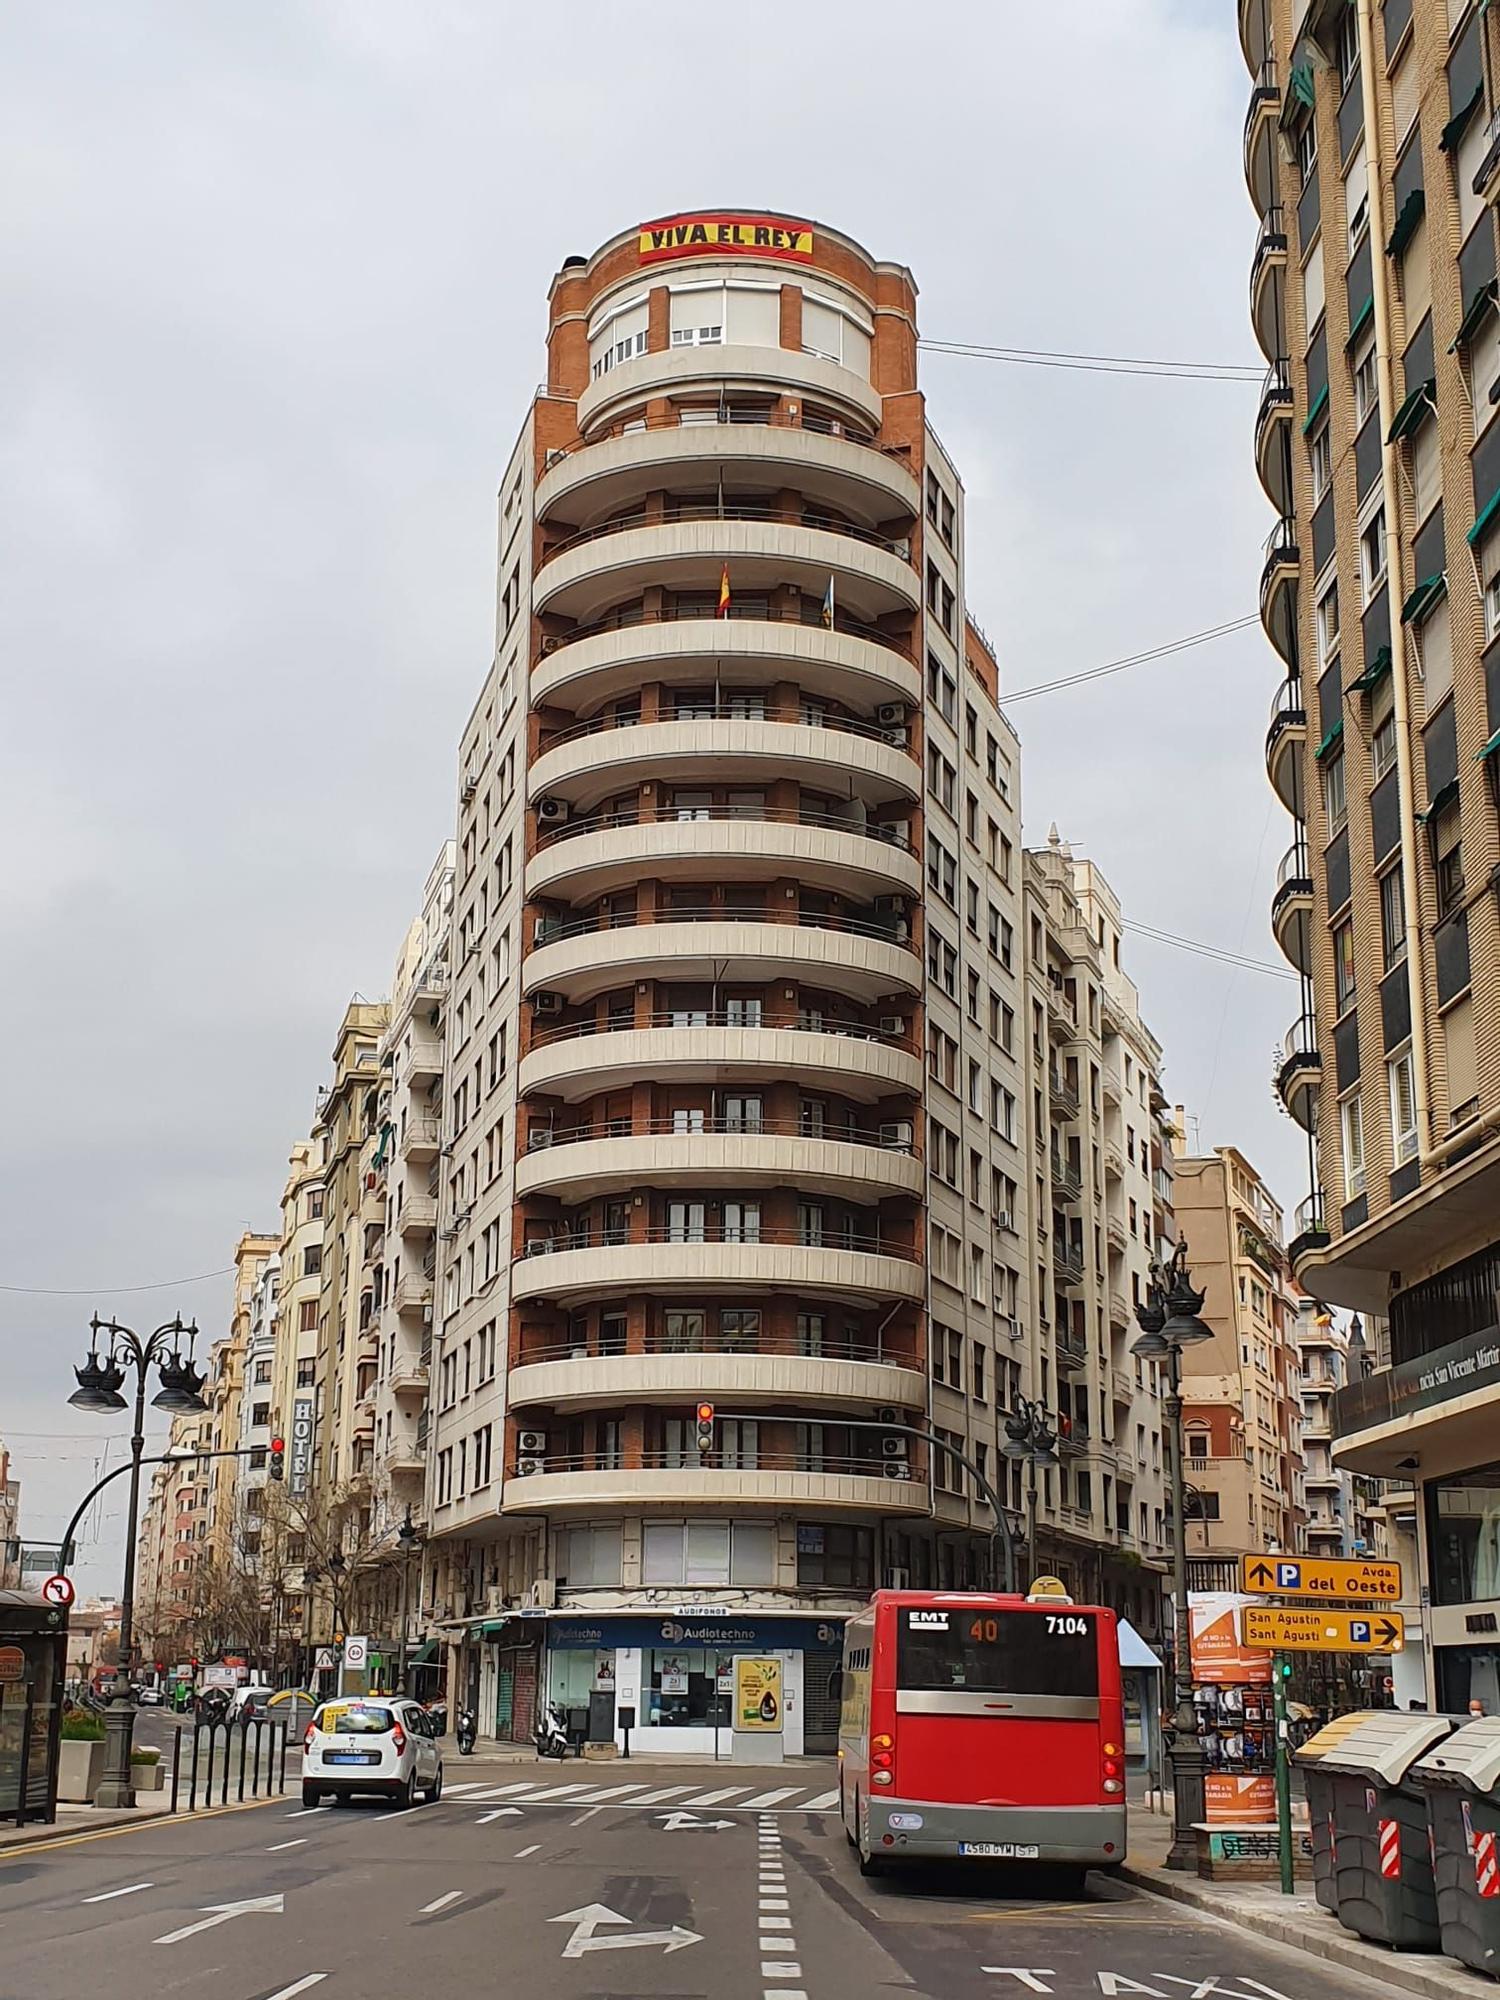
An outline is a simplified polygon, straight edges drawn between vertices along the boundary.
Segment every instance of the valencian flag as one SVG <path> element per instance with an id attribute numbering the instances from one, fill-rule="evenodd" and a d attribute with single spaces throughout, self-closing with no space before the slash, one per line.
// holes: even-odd
<path id="1" fill-rule="evenodd" d="M 835 621 L 834 614 L 834 578 L 830 575 L 821 612 L 821 622 L 824 629 L 833 630 Z"/>
<path id="2" fill-rule="evenodd" d="M 731 600 L 731 591 L 727 562 L 722 568 L 716 616 L 723 619 L 729 615 Z"/>

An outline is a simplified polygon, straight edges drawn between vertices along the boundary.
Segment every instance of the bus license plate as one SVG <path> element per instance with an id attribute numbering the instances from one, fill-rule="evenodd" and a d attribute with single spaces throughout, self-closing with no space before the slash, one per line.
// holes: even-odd
<path id="1" fill-rule="evenodd" d="M 1039 1844 L 1032 1843 L 960 1842 L 958 1848 L 960 1857 L 1019 1859 L 1039 1859 Z"/>

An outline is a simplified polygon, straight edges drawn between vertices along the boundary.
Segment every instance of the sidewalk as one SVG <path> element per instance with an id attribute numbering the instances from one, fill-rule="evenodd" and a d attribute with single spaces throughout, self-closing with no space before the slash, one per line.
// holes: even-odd
<path id="1" fill-rule="evenodd" d="M 1130 1820 L 1130 1859 L 1119 1871 L 1119 1879 L 1141 1889 L 1190 1906 L 1224 1922 L 1380 1981 L 1391 1988 L 1432 2000 L 1496 2000 L 1497 1983 L 1439 1954 L 1400 1952 L 1359 1939 L 1316 1901 L 1311 1882 L 1300 1884 L 1294 1896 L 1283 1896 L 1276 1884 L 1258 1883 L 1241 1886 L 1200 1880 L 1196 1874 L 1168 1871 L 1163 1864 L 1171 1844 L 1171 1818 L 1134 1807 Z"/>
<path id="2" fill-rule="evenodd" d="M 174 1816 L 171 1811 L 171 1787 L 158 1792 L 139 1792 L 135 1809 L 102 1809 L 84 1804 L 58 1803 L 55 1822 L 30 1821 L 22 1827 L 0 1822 L 0 1861 L 32 1847 L 41 1847 L 116 1826 L 137 1826 L 159 1818 L 186 1820 L 211 1810 L 223 1812 L 226 1808 L 217 1801 L 205 1801 L 192 1811 L 183 1801 Z M 297 1787 L 289 1782 L 284 1792 L 267 1794 L 270 1799 L 288 1799 L 296 1795 Z M 240 1805 L 232 1784 L 228 1807 Z M 264 1801 L 247 1799 L 242 1802 L 247 1806 Z"/>

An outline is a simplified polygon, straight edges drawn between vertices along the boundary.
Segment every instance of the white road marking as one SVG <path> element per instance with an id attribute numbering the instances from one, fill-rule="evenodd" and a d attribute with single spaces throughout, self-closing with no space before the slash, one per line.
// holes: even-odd
<path id="1" fill-rule="evenodd" d="M 982 1966 L 981 1971 L 992 1975 L 1014 1977 L 1030 1990 L 1044 1994 L 1052 1994 L 1053 1988 L 1041 1982 L 1057 1977 L 1054 1969 Z"/>
<path id="2" fill-rule="evenodd" d="M 534 1793 L 528 1803 L 536 1803 L 546 1800 L 554 1800 L 578 1794 L 590 1789 L 585 1783 L 577 1782 Z"/>
<path id="3" fill-rule="evenodd" d="M 509 1816 L 524 1816 L 520 1808 L 516 1807 L 503 1807 L 481 1814 L 475 1823 L 479 1825 L 489 1824 L 501 1818 Z"/>
<path id="4" fill-rule="evenodd" d="M 804 1806 L 796 1810 L 813 1811 L 826 1810 L 835 1806 L 838 1802 L 839 1795 L 837 1790 L 831 1790 L 807 1801 Z"/>
<path id="5" fill-rule="evenodd" d="M 764 1915 L 759 1918 L 760 1928 L 765 1931 L 780 1930 L 789 1930 L 793 1927 L 789 1916 L 772 1916 Z"/>
<path id="6" fill-rule="evenodd" d="M 294 2000 L 294 1996 L 299 1995 L 326 1978 L 328 1974 L 321 1972 L 314 1972 L 269 1996 L 269 2000 Z M 784 1996 L 784 2000 L 791 2000 L 791 1996 Z"/>
<path id="7" fill-rule="evenodd" d="M 128 1885 L 82 1899 L 85 1904 L 97 1904 L 139 1892 L 154 1886 L 153 1882 L 141 1882 Z"/>
<path id="8" fill-rule="evenodd" d="M 474 1803 L 481 1799 L 499 1798 L 533 1792 L 538 1789 L 537 1781 L 533 1780 L 501 1786 L 481 1788 L 470 1797 L 469 1803 Z"/>
<path id="9" fill-rule="evenodd" d="M 574 1928 L 562 1952 L 563 1958 L 580 1958 L 591 1951 L 649 1946 L 661 1947 L 666 1955 L 703 1940 L 701 1935 L 679 1926 L 657 1931 L 629 1931 L 600 1937 L 594 1934 L 604 1925 L 629 1925 L 633 1920 L 617 1913 L 599 1903 L 593 1903 L 548 1919 L 554 1923 L 572 1923 Z"/>
<path id="10" fill-rule="evenodd" d="M 421 1908 L 420 1914 L 432 1914 L 463 1898 L 464 1892 L 454 1890 L 444 1894 Z"/>
<path id="11" fill-rule="evenodd" d="M 305 1816 L 312 1816 L 316 1814 L 329 1812 L 331 1808 L 323 1806 L 318 1806 L 311 1808 L 300 1808 L 285 1816 L 289 1818 Z"/>
<path id="12" fill-rule="evenodd" d="M 709 1830 L 732 1829 L 736 1823 L 729 1820 L 702 1820 L 690 1811 L 683 1810 L 656 1815 L 663 1823 L 663 1831 L 680 1830 L 684 1828 L 694 1830 Z"/>
<path id="13" fill-rule="evenodd" d="M 575 1827 L 583 1824 L 595 1817 L 604 1808 L 597 1806 L 585 1808 L 570 1825 Z"/>
<path id="14" fill-rule="evenodd" d="M 758 1939 L 760 1953 L 773 1953 L 781 1951 L 796 1951 L 797 1947 L 795 1940 L 789 1936 L 775 1935 Z"/>
<path id="15" fill-rule="evenodd" d="M 205 1906 L 204 1915 L 199 1921 L 179 1928 L 154 1940 L 157 1944 L 173 1944 L 223 1924 L 240 1915 L 252 1913 L 283 1914 L 285 1908 L 284 1897 L 278 1894 L 215 1906 Z"/>
<path id="16" fill-rule="evenodd" d="M 796 1795 L 802 1787 L 790 1787 L 766 1792 L 743 1802 L 739 1810 L 751 1810 L 767 1808 Z"/>
<path id="17" fill-rule="evenodd" d="M 299 1837 L 294 1839 L 271 1846 L 265 1851 L 272 1852 L 280 1852 L 306 1844 L 306 1837 Z"/>
<path id="18" fill-rule="evenodd" d="M 760 1972 L 763 1979 L 800 1979 L 802 1972 L 800 1964 L 794 1961 L 766 1961 L 761 1963 Z"/>
<path id="19" fill-rule="evenodd" d="M 661 1803 L 667 1800 L 680 1797 L 695 1790 L 697 1786 L 689 1784 L 669 1787 L 652 1792 L 632 1802 L 633 1806 L 643 1806 Z"/>
<path id="20" fill-rule="evenodd" d="M 758 1907 L 763 1916 L 769 1912 L 789 1912 L 789 1901 L 783 1897 L 771 1897 L 763 1895 L 759 1899 Z"/>
<path id="21" fill-rule="evenodd" d="M 646 1786 L 640 1782 L 587 1792 L 585 1799 L 589 1802 L 601 1802 L 644 1790 Z"/>
<path id="22" fill-rule="evenodd" d="M 719 1804 L 738 1797 L 752 1788 L 746 1786 L 733 1786 L 716 1791 L 699 1795 L 685 1802 L 689 1809 L 697 1809 Z"/>
<path id="23" fill-rule="evenodd" d="M 483 1781 L 469 1781 L 459 1784 L 448 1784 L 444 1787 L 449 1794 L 457 1795 L 472 1792 L 484 1789 Z"/>
<path id="24" fill-rule="evenodd" d="M 517 1852 L 514 1858 L 518 1859 L 525 1858 L 538 1851 L 540 1844 L 534 1844 Z"/>
<path id="25" fill-rule="evenodd" d="M 777 1987 L 768 1989 L 764 1992 L 763 2000 L 809 2000 L 806 1992 L 799 1989 Z"/>

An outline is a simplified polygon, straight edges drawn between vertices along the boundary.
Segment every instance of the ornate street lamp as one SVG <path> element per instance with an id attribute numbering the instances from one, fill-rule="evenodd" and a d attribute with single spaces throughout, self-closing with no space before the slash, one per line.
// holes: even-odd
<path id="1" fill-rule="evenodd" d="M 1037 1574 L 1038 1492 L 1037 1466 L 1055 1464 L 1058 1433 L 1049 1422 L 1046 1410 L 1040 1402 L 1021 1397 L 1005 1420 L 1006 1441 L 1001 1450 L 1006 1459 L 1028 1462 L 1027 1513 L 1028 1583 L 1034 1582 Z"/>
<path id="2" fill-rule="evenodd" d="M 422 1535 L 413 1520 L 411 1505 L 407 1502 L 404 1517 L 397 1531 L 397 1540 L 401 1547 L 402 1572 L 401 1622 L 398 1642 L 397 1693 L 407 1693 L 410 1586 L 412 1558 L 422 1545 Z"/>

